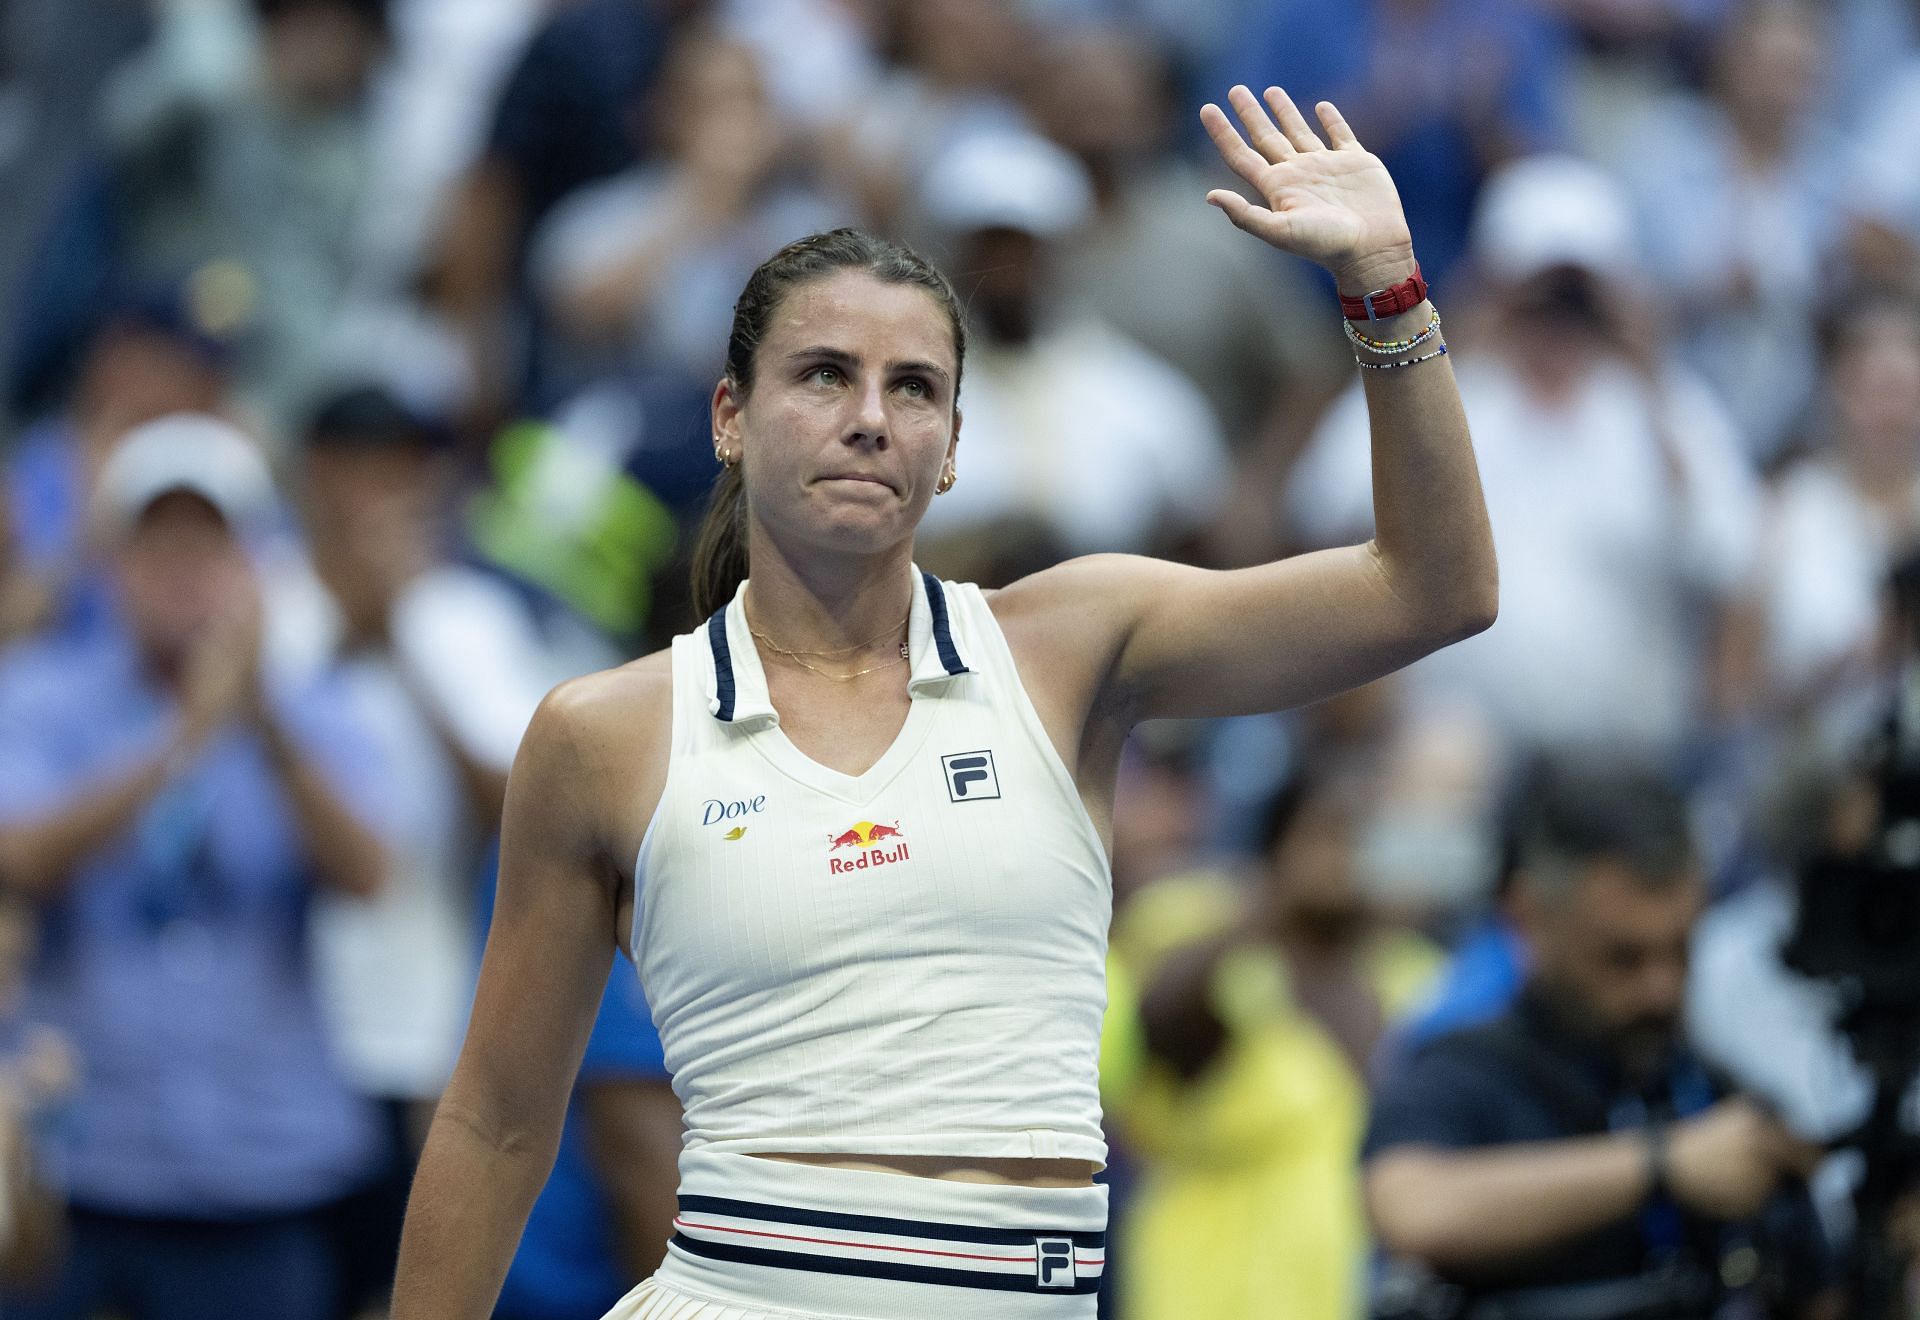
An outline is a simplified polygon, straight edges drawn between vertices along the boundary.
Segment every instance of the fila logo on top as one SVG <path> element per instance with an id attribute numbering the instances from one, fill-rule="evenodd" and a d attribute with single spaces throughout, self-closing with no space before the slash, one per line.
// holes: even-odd
<path id="1" fill-rule="evenodd" d="M 1001 796 L 992 753 L 989 749 L 971 752 L 945 755 L 941 758 L 950 800 L 955 803 L 997 799 Z"/>

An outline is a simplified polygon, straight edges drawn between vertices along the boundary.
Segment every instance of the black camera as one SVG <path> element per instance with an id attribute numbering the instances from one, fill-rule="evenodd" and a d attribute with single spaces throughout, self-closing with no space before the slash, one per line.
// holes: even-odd
<path id="1" fill-rule="evenodd" d="M 1877 822 L 1865 846 L 1847 853 L 1819 855 L 1801 870 L 1798 918 L 1782 952 L 1786 965 L 1833 988 L 1839 1004 L 1836 1025 L 1873 1081 L 1873 1105 L 1864 1123 L 1835 1144 L 1863 1156 L 1866 1171 L 1855 1193 L 1857 1237 L 1850 1265 L 1853 1316 L 1868 1320 L 1896 1316 L 1910 1261 L 1888 1231 L 1898 1204 L 1920 1188 L 1920 1139 L 1905 1120 L 1905 1099 L 1920 1079 L 1920 627 L 1920 555 L 1898 566 L 1889 580 L 1905 643 L 1903 666 L 1888 719 L 1861 762 L 1877 801 Z"/>

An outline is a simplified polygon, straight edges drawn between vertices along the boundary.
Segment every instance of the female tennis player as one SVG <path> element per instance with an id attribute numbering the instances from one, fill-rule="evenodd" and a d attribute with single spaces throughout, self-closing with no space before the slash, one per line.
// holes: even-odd
<path id="1" fill-rule="evenodd" d="M 795 242 L 760 267 L 741 296 L 711 416 L 722 481 L 696 569 L 713 615 L 666 651 L 559 687 L 535 715 L 510 778 L 498 903 L 466 1044 L 427 1141 L 405 1228 L 394 1320 L 480 1320 L 489 1313 L 523 1222 L 553 1159 L 571 1082 L 616 948 L 636 961 L 687 1116 L 678 1215 L 665 1262 L 611 1317 L 906 1319 L 1092 1317 L 1107 1225 L 1096 1067 L 1110 898 L 1107 846 L 1121 743 L 1136 720 L 1258 712 L 1319 699 L 1489 626 L 1496 610 L 1496 563 L 1465 422 L 1393 184 L 1330 103 L 1317 107 L 1324 142 L 1280 89 L 1230 94 L 1245 135 L 1211 104 L 1201 114 L 1214 143 L 1262 201 L 1219 190 L 1207 197 L 1244 231 L 1331 268 L 1344 296 L 1371 414 L 1378 534 L 1372 543 L 1226 573 L 1119 555 L 1074 560 L 990 594 L 917 571 L 913 534 L 931 499 L 956 481 L 963 318 L 946 280 L 911 252 L 847 229 Z"/>

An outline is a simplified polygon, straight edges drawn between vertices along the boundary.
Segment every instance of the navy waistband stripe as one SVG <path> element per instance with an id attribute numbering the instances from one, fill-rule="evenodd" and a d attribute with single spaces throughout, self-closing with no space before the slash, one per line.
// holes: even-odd
<path id="1" fill-rule="evenodd" d="M 949 676 L 970 672 L 959 655 L 952 638 L 948 609 L 943 586 L 932 574 L 922 571 L 935 641 L 941 661 Z"/>
<path id="2" fill-rule="evenodd" d="M 1079 1248 L 1105 1248 L 1106 1232 L 1060 1232 L 1044 1226 L 1026 1229 L 970 1226 L 818 1210 L 683 1193 L 678 1199 L 682 1210 L 773 1222 L 898 1236 L 977 1243 L 1031 1245 L 1036 1236 L 1069 1238 Z"/>
<path id="3" fill-rule="evenodd" d="M 991 1273 L 773 1250 L 700 1240 L 676 1233 L 670 1243 L 693 1254 L 736 1263 L 913 1283 L 936 1284 L 966 1288 L 1029 1293 L 1085 1294 L 1098 1291 L 1100 1277 L 1081 1277 L 1069 1286 L 1042 1289 L 1032 1273 Z"/>
<path id="4" fill-rule="evenodd" d="M 735 681 L 725 623 L 725 606 L 710 617 L 707 627 L 717 677 L 718 718 L 724 722 L 731 722 L 734 715 L 736 694 Z"/>

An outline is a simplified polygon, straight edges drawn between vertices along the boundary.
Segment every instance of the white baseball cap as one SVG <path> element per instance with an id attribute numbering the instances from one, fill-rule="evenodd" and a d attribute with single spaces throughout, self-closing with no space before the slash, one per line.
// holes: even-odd
<path id="1" fill-rule="evenodd" d="M 938 155 L 923 179 L 920 204 L 928 220 L 952 234 L 995 228 L 1018 230 L 1040 237 L 1052 237 L 1078 227 L 1092 211 L 1092 183 L 1083 165 L 1064 149 L 1033 133 L 1001 127 L 970 132 Z"/>
<path id="2" fill-rule="evenodd" d="M 276 504 L 270 469 L 257 445 L 233 425 L 210 415 L 179 412 L 136 427 L 120 440 L 103 465 L 95 491 L 95 506 L 104 527 L 115 536 L 124 535 L 156 500 L 169 493 L 189 492 L 207 501 L 237 533 L 252 530 L 265 520 Z"/>
<path id="3" fill-rule="evenodd" d="M 1483 185 L 1472 227 L 1472 251 L 1479 268 L 1492 278 L 1517 282 L 1555 266 L 1573 266 L 1610 278 L 1629 276 L 1639 267 L 1634 219 L 1624 188 L 1600 166 L 1574 156 L 1549 154 L 1523 158 L 1499 168 Z"/>

